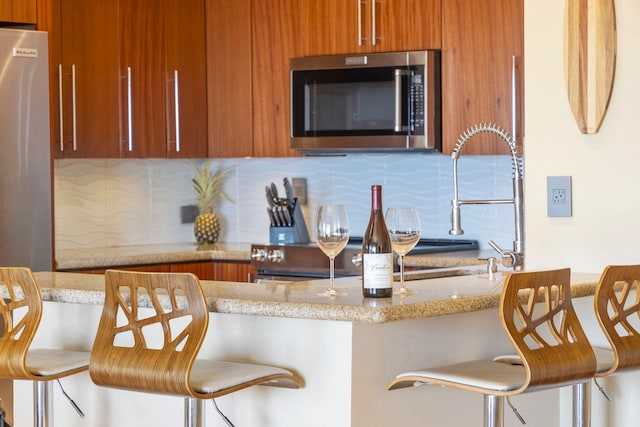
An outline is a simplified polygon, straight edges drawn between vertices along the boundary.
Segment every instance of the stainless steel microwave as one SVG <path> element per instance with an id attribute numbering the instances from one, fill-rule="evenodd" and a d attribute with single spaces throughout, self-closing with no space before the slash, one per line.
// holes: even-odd
<path id="1" fill-rule="evenodd" d="M 441 113 L 440 52 L 436 50 L 295 58 L 290 59 L 291 97 L 291 148 L 310 153 L 417 151 L 441 150 Z"/>

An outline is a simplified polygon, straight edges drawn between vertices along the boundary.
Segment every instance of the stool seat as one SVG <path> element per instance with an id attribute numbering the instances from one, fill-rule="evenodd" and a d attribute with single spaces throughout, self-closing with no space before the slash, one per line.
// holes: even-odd
<path id="1" fill-rule="evenodd" d="M 260 364 L 204 359 L 197 357 L 208 330 L 209 320 L 209 308 L 199 279 L 191 273 L 159 273 L 107 270 L 105 274 L 105 301 L 89 365 L 89 371 L 92 381 L 97 385 L 134 391 L 180 396 L 185 399 L 185 426 L 196 427 L 204 426 L 204 415 L 203 400 L 218 397 L 259 384 L 289 388 L 299 388 L 302 382 L 288 369 Z M 147 336 L 146 331 L 157 330 L 163 331 L 162 336 Z M 141 301 L 150 302 L 152 308 L 141 306 Z M 141 313 L 148 308 L 151 313 Z"/>
<path id="2" fill-rule="evenodd" d="M 608 371 L 614 366 L 615 360 L 615 355 L 611 348 L 598 347 L 594 346 L 593 349 L 596 360 L 596 376 L 597 376 Z M 506 364 L 518 365 L 522 366 L 522 362 L 518 355 L 514 354 L 507 355 L 500 355 L 492 360 Z"/>
<path id="3" fill-rule="evenodd" d="M 516 390 L 522 387 L 526 381 L 525 373 L 521 366 L 487 360 L 476 360 L 427 369 L 407 372 L 397 376 L 389 385 L 389 390 L 425 384 L 436 384 L 445 385 L 458 384 L 460 388 L 485 394 L 499 394 Z"/>
<path id="4" fill-rule="evenodd" d="M 196 359 L 192 368 L 189 381 L 191 386 L 196 393 L 207 395 L 213 394 L 219 396 L 238 390 L 238 384 L 247 385 L 268 384 L 288 388 L 299 388 L 299 384 L 293 380 L 289 371 L 280 368 L 264 365 L 231 362 L 212 360 Z"/>
<path id="5" fill-rule="evenodd" d="M 594 352 L 579 322 L 571 301 L 570 292 L 570 268 L 557 270 L 511 273 L 505 280 L 499 306 L 500 320 L 504 331 L 518 353 L 514 356 L 505 356 L 490 360 L 476 360 L 410 371 L 399 374 L 388 385 L 389 390 L 424 384 L 436 384 L 484 394 L 485 398 L 485 427 L 503 427 L 503 398 L 516 394 L 570 385 L 581 386 L 595 374 L 597 364 Z"/>
<path id="6" fill-rule="evenodd" d="M 88 369 L 90 356 L 90 352 L 59 349 L 36 349 L 28 351 L 26 358 L 26 368 L 34 376 L 48 377 L 65 376 Z"/>
<path id="7" fill-rule="evenodd" d="M 31 269 L 23 267 L 0 267 L 0 283 L 3 294 L 0 300 L 0 326 L 3 330 L 0 336 L 0 378 L 15 380 L 33 380 L 34 396 L 34 426 L 39 427 L 53 427 L 51 381 L 87 370 L 89 366 L 90 352 L 59 349 L 31 349 L 31 344 L 35 336 L 42 317 L 42 296 Z M 84 416 L 81 410 L 70 397 L 66 396 L 79 415 Z"/>
<path id="8" fill-rule="evenodd" d="M 601 276 L 594 295 L 594 306 L 596 317 L 611 347 L 613 362 L 608 370 L 599 372 L 597 376 L 601 377 L 622 371 L 640 369 L 640 330 L 638 323 L 640 312 L 640 295 L 638 287 L 640 280 L 640 265 L 610 265 L 605 268 Z"/>

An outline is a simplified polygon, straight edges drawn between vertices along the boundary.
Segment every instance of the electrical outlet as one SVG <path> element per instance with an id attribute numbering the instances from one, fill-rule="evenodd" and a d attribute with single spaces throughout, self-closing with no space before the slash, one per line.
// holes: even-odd
<path id="1" fill-rule="evenodd" d="M 547 215 L 550 217 L 572 217 L 571 194 L 571 176 L 549 176 L 547 179 Z"/>
<path id="2" fill-rule="evenodd" d="M 297 199 L 298 204 L 302 205 L 306 205 L 307 201 L 307 183 L 306 178 L 292 178 L 291 183 L 292 181 L 292 186 L 294 195 Z"/>
<path id="3" fill-rule="evenodd" d="M 565 193 L 565 189 L 563 188 L 559 188 L 555 189 L 551 189 L 551 197 L 552 198 L 551 203 L 554 204 L 565 204 L 566 202 Z"/>
<path id="4" fill-rule="evenodd" d="M 181 207 L 181 224 L 186 224 L 195 223 L 195 220 L 199 213 L 198 207 L 195 205 L 186 205 Z"/>

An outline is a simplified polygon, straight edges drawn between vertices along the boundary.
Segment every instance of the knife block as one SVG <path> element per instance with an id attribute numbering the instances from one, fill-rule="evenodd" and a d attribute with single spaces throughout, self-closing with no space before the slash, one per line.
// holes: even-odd
<path id="1" fill-rule="evenodd" d="M 270 243 L 282 245 L 285 244 L 303 244 L 310 243 L 310 239 L 306 224 L 296 197 L 294 200 L 294 208 L 292 218 L 292 227 L 284 226 L 270 226 Z"/>

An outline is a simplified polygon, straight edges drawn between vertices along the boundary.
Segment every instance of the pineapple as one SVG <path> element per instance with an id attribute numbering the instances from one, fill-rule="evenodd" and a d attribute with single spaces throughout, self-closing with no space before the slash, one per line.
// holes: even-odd
<path id="1" fill-rule="evenodd" d="M 232 199 L 225 193 L 220 188 L 223 182 L 231 173 L 231 169 L 219 169 L 213 173 L 211 169 L 211 161 L 209 160 L 200 168 L 193 163 L 190 164 L 195 176 L 192 180 L 193 187 L 197 195 L 199 214 L 196 218 L 194 226 L 194 234 L 196 239 L 199 244 L 212 244 L 218 241 L 220 234 L 220 224 L 218 216 L 214 211 L 214 206 L 217 198 L 221 197 L 232 202 Z"/>

